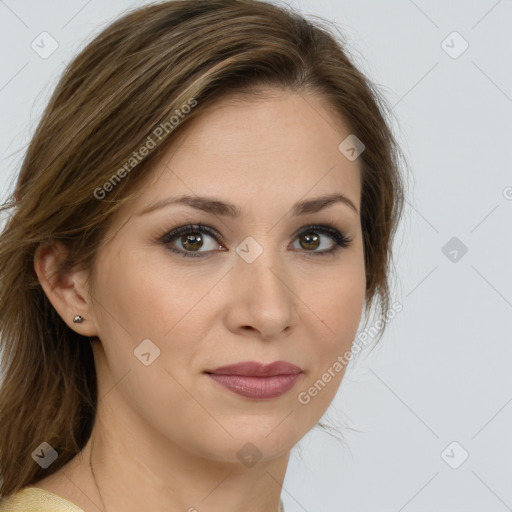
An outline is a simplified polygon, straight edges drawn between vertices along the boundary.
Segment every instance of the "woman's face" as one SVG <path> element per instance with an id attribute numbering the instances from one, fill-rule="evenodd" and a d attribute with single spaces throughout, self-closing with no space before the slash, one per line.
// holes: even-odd
<path id="1" fill-rule="evenodd" d="M 114 235 L 98 254 L 89 316 L 101 341 L 94 344 L 99 382 L 105 397 L 121 416 L 137 418 L 128 428 L 140 440 L 140 428 L 187 451 L 210 459 L 236 461 L 246 454 L 269 459 L 285 454 L 317 423 L 336 394 L 345 369 L 340 357 L 351 347 L 362 313 L 365 291 L 364 254 L 359 212 L 361 191 L 359 161 L 346 158 L 337 147 L 350 133 L 317 97 L 277 91 L 269 100 L 234 101 L 228 98 L 194 120 L 179 135 L 149 179 L 142 195 L 118 212 L 108 235 Z M 205 371 L 249 360 L 265 364 L 277 361 L 289 362 L 302 370 L 297 377 L 213 377 Z M 336 194 L 347 199 L 307 204 L 301 203 Z M 165 235 L 187 224 L 197 225 L 176 235 Z M 183 196 L 191 197 L 184 203 L 159 203 Z M 343 247 L 343 236 L 351 241 Z"/>

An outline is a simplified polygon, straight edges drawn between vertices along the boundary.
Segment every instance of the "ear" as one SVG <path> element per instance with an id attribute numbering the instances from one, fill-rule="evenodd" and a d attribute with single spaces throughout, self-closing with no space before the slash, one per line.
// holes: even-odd
<path id="1" fill-rule="evenodd" d="M 97 324 L 95 318 L 87 284 L 87 272 L 71 270 L 57 274 L 60 262 L 63 262 L 68 251 L 64 244 L 59 241 L 55 241 L 50 244 L 44 244 L 38 247 L 34 256 L 34 269 L 45 293 L 58 314 L 71 329 L 84 336 L 98 336 Z M 73 320 L 76 315 L 80 315 L 85 319 L 80 323 L 74 323 Z"/>

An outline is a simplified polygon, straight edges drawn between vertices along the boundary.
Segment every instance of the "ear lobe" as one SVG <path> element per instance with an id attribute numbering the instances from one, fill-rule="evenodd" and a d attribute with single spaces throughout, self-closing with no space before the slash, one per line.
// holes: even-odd
<path id="1" fill-rule="evenodd" d="M 84 336 L 98 336 L 91 303 L 86 289 L 84 285 L 87 276 L 85 272 L 70 270 L 58 273 L 59 266 L 65 259 L 68 251 L 64 244 L 58 240 L 51 243 L 40 245 L 34 254 L 34 269 L 44 291 L 54 308 L 64 321 L 71 329 Z M 83 322 L 79 324 L 73 322 L 73 318 L 78 314 L 84 318 Z"/>

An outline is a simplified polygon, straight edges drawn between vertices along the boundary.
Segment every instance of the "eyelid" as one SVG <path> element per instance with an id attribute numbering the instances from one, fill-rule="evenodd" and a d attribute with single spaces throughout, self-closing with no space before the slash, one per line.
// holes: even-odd
<path id="1" fill-rule="evenodd" d="M 167 231 L 159 240 L 163 243 L 168 243 L 179 235 L 179 234 L 194 231 L 204 232 L 215 238 L 218 242 L 217 238 L 223 241 L 223 237 L 218 231 L 210 227 L 199 222 L 197 223 L 188 223 L 178 226 Z"/>

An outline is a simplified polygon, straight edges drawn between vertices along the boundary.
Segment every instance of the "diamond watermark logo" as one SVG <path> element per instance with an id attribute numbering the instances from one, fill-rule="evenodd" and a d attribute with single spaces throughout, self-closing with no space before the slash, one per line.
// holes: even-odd
<path id="1" fill-rule="evenodd" d="M 43 30 L 31 43 L 31 47 L 42 59 L 46 59 L 50 57 L 58 48 L 58 42 L 47 32 Z"/>
<path id="2" fill-rule="evenodd" d="M 47 442 L 43 442 L 33 451 L 31 455 L 34 460 L 44 469 L 48 468 L 53 462 L 57 459 L 58 455 L 57 451 Z"/>
<path id="3" fill-rule="evenodd" d="M 262 457 L 261 451 L 251 442 L 247 442 L 237 453 L 237 457 L 243 465 L 249 468 L 253 467 Z"/>
<path id="4" fill-rule="evenodd" d="M 468 247 L 457 237 L 452 237 L 441 249 L 443 254 L 453 263 L 458 263 L 462 258 L 468 251 Z"/>
<path id="5" fill-rule="evenodd" d="M 134 349 L 134 355 L 146 366 L 150 365 L 160 356 L 161 352 L 158 346 L 149 339 L 145 339 Z"/>
<path id="6" fill-rule="evenodd" d="M 244 239 L 237 247 L 236 250 L 237 254 L 243 258 L 247 263 L 252 263 L 262 254 L 263 250 L 262 246 L 252 237 L 250 236 Z"/>
<path id="7" fill-rule="evenodd" d="M 457 59 L 469 48 L 469 44 L 462 36 L 459 32 L 453 30 L 441 43 L 441 48 L 453 59 Z"/>
<path id="8" fill-rule="evenodd" d="M 457 469 L 469 458 L 469 454 L 459 442 L 453 440 L 441 453 L 441 458 L 453 469 Z"/>
<path id="9" fill-rule="evenodd" d="M 339 150 L 348 160 L 353 161 L 357 159 L 362 153 L 365 149 L 365 146 L 361 140 L 354 134 L 351 134 L 341 142 L 338 147 Z"/>

